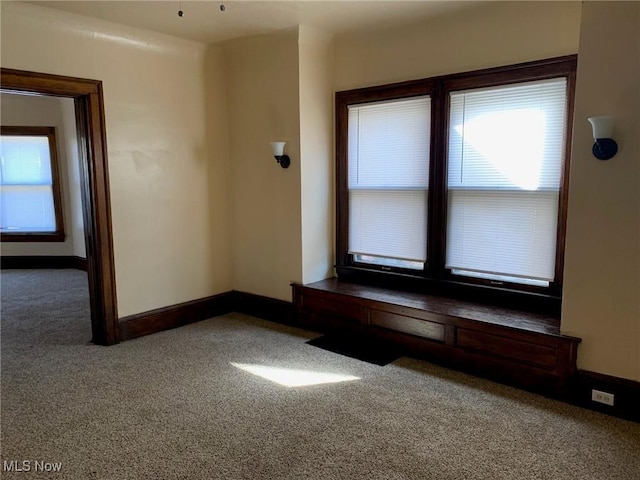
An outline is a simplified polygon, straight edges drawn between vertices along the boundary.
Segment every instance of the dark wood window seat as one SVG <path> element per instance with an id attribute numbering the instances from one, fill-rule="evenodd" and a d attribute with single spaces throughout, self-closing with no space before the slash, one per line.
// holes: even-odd
<path id="1" fill-rule="evenodd" d="M 296 323 L 322 332 L 335 331 L 386 339 L 394 347 L 400 346 L 407 354 L 423 358 L 522 388 L 558 397 L 564 397 L 569 382 L 576 371 L 576 354 L 580 339 L 561 334 L 557 317 L 426 294 L 400 291 L 346 282 L 334 278 L 306 285 L 293 284 L 293 295 Z"/>

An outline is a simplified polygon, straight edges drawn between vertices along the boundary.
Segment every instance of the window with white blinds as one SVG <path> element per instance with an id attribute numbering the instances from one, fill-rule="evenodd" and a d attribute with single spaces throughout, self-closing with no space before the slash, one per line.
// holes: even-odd
<path id="1" fill-rule="evenodd" d="M 448 193 L 446 267 L 456 274 L 544 286 L 554 281 L 559 197 L 564 156 L 566 128 L 567 81 L 563 78 L 522 83 L 514 85 L 451 92 L 450 97 L 447 184 Z"/>
<path id="2" fill-rule="evenodd" d="M 561 302 L 567 208 L 568 164 L 576 74 L 577 54 L 519 64 L 336 92 L 336 270 L 339 277 L 355 282 L 372 282 L 393 288 L 421 289 L 464 298 L 510 303 L 555 311 Z"/>
<path id="3" fill-rule="evenodd" d="M 54 182 L 49 139 L 47 135 L 37 136 L 33 135 L 7 135 L 3 134 L 0 138 L 0 233 L 48 233 L 57 231 L 56 212 L 54 201 Z"/>
<path id="4" fill-rule="evenodd" d="M 427 242 L 427 198 L 429 178 L 430 124 L 431 100 L 428 95 L 409 99 L 348 106 L 348 156 L 349 238 L 348 251 L 359 262 L 417 269 L 422 269 L 426 260 Z"/>

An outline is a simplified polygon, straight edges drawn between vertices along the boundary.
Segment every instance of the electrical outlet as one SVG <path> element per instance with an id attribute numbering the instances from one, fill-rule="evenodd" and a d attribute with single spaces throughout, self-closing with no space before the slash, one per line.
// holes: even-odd
<path id="1" fill-rule="evenodd" d="M 614 394 L 601 391 L 592 388 L 592 401 L 604 404 L 611 406 L 614 406 Z"/>

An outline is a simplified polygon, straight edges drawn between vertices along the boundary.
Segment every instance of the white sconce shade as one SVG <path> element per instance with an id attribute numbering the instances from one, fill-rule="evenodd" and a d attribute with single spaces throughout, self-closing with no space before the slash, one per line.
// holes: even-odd
<path id="1" fill-rule="evenodd" d="M 593 129 L 593 135 L 594 139 L 611 138 L 613 137 L 613 116 L 597 116 L 588 118 L 588 120 L 591 124 Z"/>
<path id="2" fill-rule="evenodd" d="M 612 138 L 613 134 L 613 117 L 609 116 L 598 116 L 588 118 L 588 121 L 591 123 L 593 131 L 593 135 L 595 142 L 592 148 L 593 155 L 600 160 L 608 160 L 612 158 L 616 155 L 618 148 L 616 141 Z"/>
<path id="3" fill-rule="evenodd" d="M 290 157 L 284 154 L 284 147 L 287 142 L 271 142 L 272 151 L 275 158 L 282 168 L 288 168 L 290 164 Z"/>
<path id="4" fill-rule="evenodd" d="M 271 142 L 271 146 L 273 151 L 273 155 L 276 157 L 282 156 L 284 153 L 284 147 L 286 143 L 287 142 Z"/>

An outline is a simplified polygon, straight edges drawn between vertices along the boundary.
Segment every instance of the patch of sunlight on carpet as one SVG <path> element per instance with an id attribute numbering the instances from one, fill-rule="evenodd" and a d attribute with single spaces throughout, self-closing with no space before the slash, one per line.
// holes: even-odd
<path id="1" fill-rule="evenodd" d="M 273 367 L 262 365 L 233 363 L 231 361 L 231 365 L 248 372 L 281 385 L 289 387 L 295 387 L 344 382 L 348 381 L 359 380 L 360 378 L 355 376 L 340 374 L 302 370 L 278 367 Z"/>

